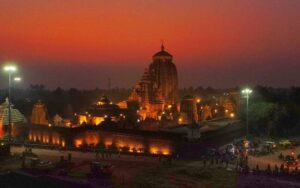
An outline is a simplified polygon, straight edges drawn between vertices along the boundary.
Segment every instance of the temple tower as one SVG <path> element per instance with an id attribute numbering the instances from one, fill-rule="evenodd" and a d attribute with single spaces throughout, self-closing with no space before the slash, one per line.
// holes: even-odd
<path id="1" fill-rule="evenodd" d="M 177 70 L 175 64 L 171 61 L 173 60 L 173 56 L 166 51 L 165 50 L 164 46 L 162 43 L 161 49 L 162 50 L 153 55 L 153 62 L 150 64 L 149 69 L 150 73 L 153 77 L 154 81 L 157 85 L 160 96 L 165 102 L 167 104 L 174 104 L 177 102 L 178 98 L 178 77 Z"/>
<path id="2" fill-rule="evenodd" d="M 44 125 L 48 125 L 47 115 L 47 111 L 45 105 L 40 101 L 39 101 L 35 104 L 34 105 L 32 111 L 32 113 L 30 121 L 33 124 Z"/>

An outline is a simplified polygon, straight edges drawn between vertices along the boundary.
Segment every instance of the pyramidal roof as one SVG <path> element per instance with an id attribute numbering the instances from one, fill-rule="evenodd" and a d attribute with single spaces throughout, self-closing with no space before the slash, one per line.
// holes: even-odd
<path id="1" fill-rule="evenodd" d="M 4 125 L 8 125 L 9 123 L 9 103 L 7 97 L 5 101 L 5 102 L 0 105 L 0 124 Z M 11 123 L 26 123 L 27 121 L 23 114 L 17 109 L 14 108 L 13 104 L 11 104 Z"/>

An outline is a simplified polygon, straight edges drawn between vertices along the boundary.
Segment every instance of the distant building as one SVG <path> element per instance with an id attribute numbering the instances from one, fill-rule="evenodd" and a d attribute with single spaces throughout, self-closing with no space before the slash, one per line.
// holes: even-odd
<path id="1" fill-rule="evenodd" d="M 8 99 L 6 99 L 5 102 L 0 105 L 0 125 L 8 125 L 9 123 L 9 110 Z M 17 109 L 15 109 L 13 104 L 11 104 L 11 123 L 14 124 L 18 124 L 27 123 L 27 121 L 23 114 Z"/>
<path id="2" fill-rule="evenodd" d="M 127 114 L 127 110 L 126 109 L 122 109 L 118 106 L 117 105 L 112 103 L 106 96 L 102 96 L 99 101 L 98 101 L 94 104 L 85 112 L 77 115 L 78 117 L 78 123 L 80 124 L 99 125 L 106 120 L 112 121 L 113 122 L 117 122 L 123 119 L 126 119 Z"/>
<path id="3" fill-rule="evenodd" d="M 200 117 L 200 121 L 203 121 L 208 120 L 212 118 L 212 110 L 210 106 L 208 105 L 204 105 L 206 106 L 202 106 L 201 109 Z"/>
<path id="4" fill-rule="evenodd" d="M 182 124 L 188 124 L 197 123 L 199 118 L 198 119 L 197 105 L 197 101 L 194 97 L 190 96 L 185 96 L 182 100 L 180 106 L 180 121 L 177 123 Z"/>
<path id="5" fill-rule="evenodd" d="M 5 128 L 9 125 L 9 103 L 7 97 L 5 101 L 5 102 L 0 105 L 0 137 L 4 136 L 5 132 Z M 21 125 L 27 123 L 27 120 L 21 112 L 17 109 L 15 109 L 13 104 L 10 105 L 11 111 L 11 123 L 12 127 L 10 128 L 12 132 L 11 133 L 13 136 L 15 131 L 18 129 L 14 129 L 15 125 Z"/>
<path id="6" fill-rule="evenodd" d="M 224 112 L 225 117 L 230 118 L 234 118 L 237 116 L 235 115 L 239 113 L 240 100 L 240 96 L 239 92 L 227 92 L 229 93 L 224 93 L 222 97 L 220 102 L 224 108 L 225 110 L 225 114 Z"/>
<path id="7" fill-rule="evenodd" d="M 62 117 L 57 114 L 53 117 L 53 125 L 56 126 L 64 126 L 63 119 Z"/>
<path id="8" fill-rule="evenodd" d="M 31 116 L 30 121 L 31 124 L 46 125 L 48 125 L 49 121 L 48 123 L 47 116 L 47 110 L 44 104 L 40 101 L 38 101 L 33 107 Z"/>

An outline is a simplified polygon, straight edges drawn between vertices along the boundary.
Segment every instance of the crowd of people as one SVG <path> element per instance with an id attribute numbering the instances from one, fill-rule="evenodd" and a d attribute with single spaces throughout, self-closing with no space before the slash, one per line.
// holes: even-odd
<path id="1" fill-rule="evenodd" d="M 297 165 L 293 166 L 290 166 L 285 163 L 283 163 L 280 165 L 275 164 L 274 166 L 268 165 L 264 167 L 257 165 L 253 168 L 250 167 L 248 163 L 248 154 L 243 152 L 237 154 L 233 153 L 228 150 L 221 151 L 216 149 L 211 149 L 203 156 L 202 161 L 204 167 L 217 166 L 221 166 L 226 168 L 226 169 L 238 172 L 241 175 L 246 175 L 263 176 L 277 178 L 282 178 L 287 180 L 291 179 L 292 180 L 300 180 L 300 168 L 297 167 Z"/>

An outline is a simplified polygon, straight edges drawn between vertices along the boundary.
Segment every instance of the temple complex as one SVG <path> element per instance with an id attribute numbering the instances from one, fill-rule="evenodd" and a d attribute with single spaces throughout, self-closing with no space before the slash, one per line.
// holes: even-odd
<path id="1" fill-rule="evenodd" d="M 129 97 L 129 101 L 135 101 L 139 103 L 140 107 L 138 112 L 140 116 L 143 120 L 147 118 L 158 119 L 163 113 L 165 109 L 170 108 L 170 106 L 177 106 L 178 98 L 178 79 L 176 66 L 173 62 L 173 56 L 166 51 L 162 44 L 161 51 L 154 54 L 152 60 L 154 61 L 145 70 L 143 75 L 140 81 L 136 85 L 133 90 Z"/>
<path id="2" fill-rule="evenodd" d="M 46 107 L 40 101 L 34 105 L 31 118 L 31 123 L 36 124 L 53 126 L 74 127 L 88 125 L 109 125 L 105 122 L 113 122 L 121 127 L 137 126 L 141 128 L 157 129 L 158 127 L 163 128 L 180 125 L 197 124 L 213 119 L 228 118 L 235 118 L 239 110 L 239 101 L 240 97 L 238 92 L 230 91 L 223 92 L 217 91 L 206 93 L 206 94 L 199 92 L 191 94 L 189 90 L 180 101 L 179 99 L 178 84 L 178 75 L 176 66 L 173 62 L 173 56 L 165 50 L 164 44 L 159 51 L 152 56 L 152 61 L 144 71 L 140 79 L 133 89 L 127 100 L 119 102 L 116 104 L 112 103 L 106 96 L 103 96 L 83 112 L 74 113 L 71 104 L 66 105 L 63 114 L 58 114 L 52 119 L 47 120 L 46 113 Z"/>

